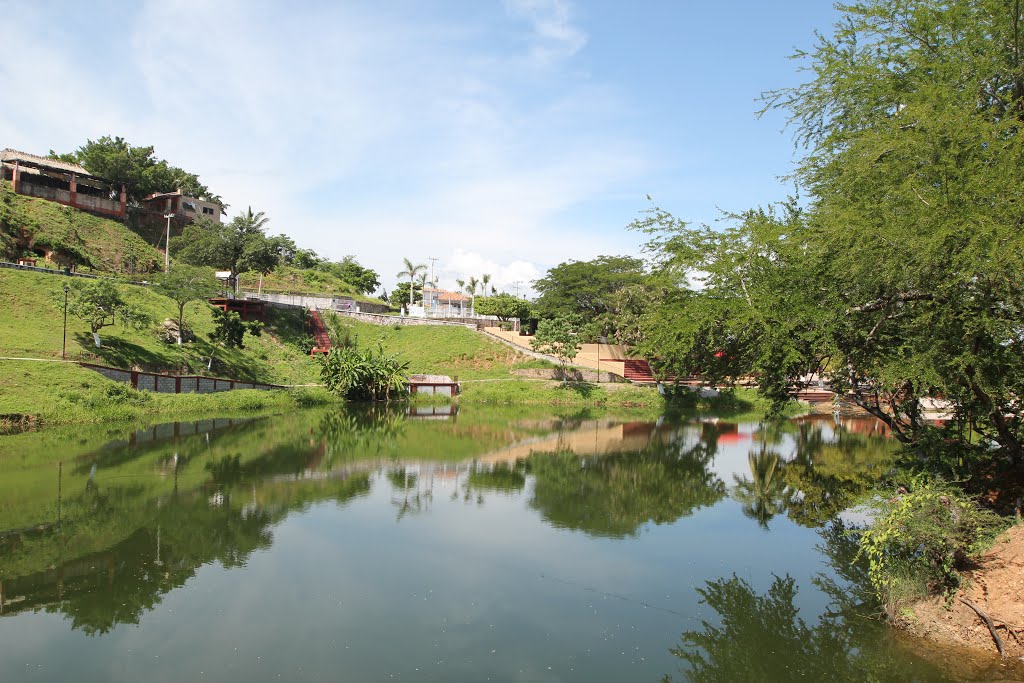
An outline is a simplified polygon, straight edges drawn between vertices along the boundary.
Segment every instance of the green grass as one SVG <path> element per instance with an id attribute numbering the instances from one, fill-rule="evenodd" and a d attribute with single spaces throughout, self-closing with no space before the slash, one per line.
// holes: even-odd
<path id="1" fill-rule="evenodd" d="M 161 394 L 131 390 L 127 385 L 109 380 L 94 371 L 69 363 L 0 360 L 0 415 L 32 415 L 45 426 L 68 424 L 101 424 L 115 422 L 151 422 L 158 420 L 279 413 L 301 408 L 332 403 L 337 400 L 324 389 L 317 387 L 305 387 L 276 391 L 240 390 L 210 394 Z"/>
<path id="2" fill-rule="evenodd" d="M 49 201 L 15 194 L 7 182 L 0 182 L 0 256 L 10 261 L 26 252 L 21 235 L 23 231 L 27 235 L 30 254 L 31 247 L 63 249 L 81 255 L 91 268 L 109 273 L 126 273 L 128 269 L 127 256 L 132 253 L 137 263 L 136 272 L 140 272 L 150 266 L 162 264 L 164 255 L 117 220 L 103 218 Z"/>
<path id="3" fill-rule="evenodd" d="M 117 325 L 100 330 L 103 347 L 95 349 L 87 323 L 72 316 L 68 318 L 68 357 L 119 367 L 185 374 L 201 374 L 279 384 L 304 384 L 318 381 L 319 368 L 306 354 L 307 333 L 301 311 L 268 307 L 265 332 L 260 338 L 245 337 L 245 349 L 224 349 L 205 341 L 213 328 L 211 309 L 205 302 L 192 302 L 186 307 L 185 321 L 198 338 L 195 342 L 179 346 L 161 341 L 158 333 L 163 321 L 177 316 L 177 304 L 145 287 L 119 285 L 123 295 L 154 319 L 153 325 L 141 331 Z M 78 286 L 82 280 L 29 272 L 2 270 L 0 274 L 0 356 L 59 358 L 61 353 L 64 285 Z M 212 367 L 207 370 L 207 362 L 211 355 L 215 358 Z"/>
<path id="4" fill-rule="evenodd" d="M 400 326 L 379 326 L 339 316 L 339 321 L 347 325 L 360 346 L 376 346 L 379 342 L 387 352 L 409 362 L 409 372 L 424 374 L 442 374 L 463 379 L 508 378 L 510 370 L 536 361 L 502 344 L 493 341 L 465 327 L 422 325 Z"/>

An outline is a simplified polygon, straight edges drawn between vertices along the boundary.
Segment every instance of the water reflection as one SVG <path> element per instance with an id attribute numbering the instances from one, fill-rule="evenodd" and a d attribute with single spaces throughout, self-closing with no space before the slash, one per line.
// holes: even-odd
<path id="1" fill-rule="evenodd" d="M 888 467 L 888 445 L 874 436 L 857 434 L 830 421 L 802 420 L 775 427 L 717 421 L 625 421 L 582 413 L 564 416 L 487 412 L 410 415 L 377 407 L 362 410 L 313 412 L 253 421 L 209 421 L 158 427 L 121 438 L 109 444 L 62 451 L 60 464 L 42 433 L 35 453 L 28 438 L 22 459 L 0 461 L 0 617 L 42 612 L 62 615 L 74 631 L 108 637 L 118 624 L 137 624 L 171 592 L 195 579 L 202 566 L 217 563 L 242 580 L 257 550 L 271 552 L 284 520 L 332 513 L 328 526 L 338 524 L 338 509 L 359 508 L 361 516 L 346 519 L 353 536 L 382 534 L 367 506 L 381 510 L 390 529 L 419 534 L 434 524 L 451 524 L 452 552 L 462 552 L 458 540 L 473 532 L 477 514 L 496 526 L 497 552 L 507 552 L 533 580 L 540 571 L 528 564 L 530 538 L 540 538 L 552 555 L 564 546 L 586 555 L 596 546 L 634 550 L 654 525 L 663 525 L 712 546 L 721 539 L 702 537 L 683 521 L 690 516 L 730 512 L 725 528 L 738 534 L 761 528 L 776 534 L 776 520 L 789 519 L 804 527 L 821 528 Z M 799 586 L 785 575 L 760 595 L 743 578 L 711 579 L 698 594 L 723 620 L 685 633 L 674 652 L 700 681 L 781 672 L 784 656 L 770 657 L 802 639 L 788 666 L 801 668 L 803 659 L 842 657 L 842 648 L 878 648 L 858 639 L 845 614 L 865 608 L 858 604 L 839 606 L 840 587 L 853 583 L 833 538 L 821 550 L 836 566 L 806 590 L 835 591 L 834 622 L 803 623 L 793 606 Z M 695 581 L 683 569 L 672 567 L 673 594 Z M 771 636 L 736 652 L 736 644 L 760 629 L 774 629 Z M 523 536 L 501 536 L 506 518 L 485 516 L 497 510 L 507 513 Z M 687 606 L 667 604 L 661 613 L 678 619 Z M 414 563 L 437 561 L 426 545 Z M 640 603 L 612 584 L 605 593 Z M 530 587 L 522 586 L 516 599 L 528 602 Z M 581 571 L 568 562 L 566 576 Z M 660 610 L 663 598 L 647 596 Z M 570 607 L 578 602 L 556 592 Z M 317 555 L 307 547 L 301 560 Z M 663 656 L 669 643 L 656 643 Z"/>
<path id="2" fill-rule="evenodd" d="M 868 618 L 873 606 L 860 601 L 869 597 L 866 567 L 856 559 L 856 542 L 840 521 L 821 530 L 821 548 L 830 565 L 831 572 L 819 575 L 814 584 L 828 596 L 830 603 L 814 624 L 806 622 L 796 604 L 799 589 L 793 576 L 774 576 L 768 590 L 759 594 L 748 581 L 735 575 L 710 581 L 696 589 L 703 603 L 717 614 L 717 620 L 701 620 L 701 628 L 682 632 L 679 643 L 669 651 L 685 664 L 675 680 L 708 683 L 814 680 L 819 681 L 951 681 L 942 669 L 910 655 L 892 639 L 894 634 Z M 672 676 L 664 675 L 663 683 L 674 681 Z"/>

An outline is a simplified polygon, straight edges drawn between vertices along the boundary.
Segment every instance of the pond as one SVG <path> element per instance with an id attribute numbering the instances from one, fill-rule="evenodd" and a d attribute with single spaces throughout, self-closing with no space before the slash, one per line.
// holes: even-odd
<path id="1" fill-rule="evenodd" d="M 161 425 L 126 435 L 111 427 L 25 434 L 0 440 L 0 680 L 151 681 L 528 681 L 953 680 L 940 664 L 917 656 L 896 633 L 872 619 L 859 591 L 865 581 L 845 526 L 857 520 L 843 510 L 890 466 L 894 448 L 874 422 L 814 416 L 770 426 L 713 419 L 634 421 L 590 414 L 558 415 L 491 409 L 451 411 L 446 407 L 419 409 L 415 415 L 387 411 L 311 412 L 254 420 L 219 420 Z"/>

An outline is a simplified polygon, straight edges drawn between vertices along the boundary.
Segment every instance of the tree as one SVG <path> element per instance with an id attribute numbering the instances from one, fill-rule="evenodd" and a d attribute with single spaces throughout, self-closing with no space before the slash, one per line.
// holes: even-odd
<path id="1" fill-rule="evenodd" d="M 354 256 L 348 255 L 333 265 L 333 269 L 341 280 L 354 287 L 356 291 L 365 294 L 371 294 L 379 288 L 380 284 L 378 273 L 371 269 L 363 267 L 356 261 Z"/>
<path id="2" fill-rule="evenodd" d="M 119 192 L 123 183 L 130 201 L 135 203 L 153 192 L 171 192 L 180 189 L 187 195 L 201 198 L 219 204 L 223 210 L 226 206 L 221 199 L 200 182 L 198 176 L 173 166 L 156 157 L 153 146 L 133 146 L 121 137 L 104 136 L 96 140 L 89 140 L 73 153 L 57 154 L 51 150 L 50 157 L 80 164 L 92 174 L 110 181 L 110 192 Z"/>
<path id="3" fill-rule="evenodd" d="M 178 344 L 181 345 L 185 330 L 184 323 L 184 309 L 187 304 L 193 301 L 205 300 L 216 292 L 217 283 L 208 271 L 177 264 L 174 269 L 160 279 L 155 288 L 157 292 L 173 300 L 178 306 Z"/>
<path id="4" fill-rule="evenodd" d="M 392 291 L 390 298 L 393 303 L 403 308 L 407 307 L 411 297 L 414 304 L 418 302 L 422 302 L 422 287 L 417 283 L 413 283 L 412 293 L 410 293 L 410 284 L 405 282 L 399 282 Z"/>
<path id="5" fill-rule="evenodd" d="M 488 297 L 482 297 L 476 301 L 474 310 L 481 315 L 493 315 L 503 321 L 507 321 L 513 318 L 522 320 L 530 317 L 530 304 L 509 294 L 499 294 Z"/>
<path id="6" fill-rule="evenodd" d="M 642 260 L 627 256 L 600 256 L 592 261 L 568 261 L 550 269 L 545 276 L 535 282 L 535 288 L 540 294 L 537 304 L 538 315 L 542 318 L 551 318 L 572 314 L 581 314 L 593 319 L 609 311 L 605 300 L 608 295 L 622 287 L 643 282 L 646 277 Z"/>
<path id="7" fill-rule="evenodd" d="M 531 345 L 534 350 L 540 353 L 556 356 L 564 366 L 575 358 L 580 348 L 579 336 L 575 328 L 574 322 L 566 317 L 551 319 L 544 319 L 539 321 L 535 335 L 531 341 Z"/>
<path id="8" fill-rule="evenodd" d="M 141 330 L 152 322 L 142 309 L 125 299 L 120 291 L 109 279 L 96 279 L 71 287 L 68 303 L 68 312 L 88 323 L 94 338 L 95 345 L 98 349 L 101 345 L 98 333 L 102 328 L 113 325 L 118 322 Z"/>
<path id="9" fill-rule="evenodd" d="M 668 324 L 657 324 L 645 344 L 670 346 L 681 336 L 684 364 L 699 365 L 702 348 L 722 351 L 732 372 L 760 368 L 762 391 L 781 400 L 809 372 L 817 371 L 892 428 L 896 437 L 932 460 L 948 443 L 984 462 L 995 456 L 1024 467 L 1024 326 L 1024 233 L 1021 229 L 1024 180 L 1024 74 L 1020 62 L 1020 5 L 1009 0 L 940 2 L 936 0 L 866 0 L 844 6 L 834 33 L 820 35 L 816 47 L 803 54 L 811 80 L 799 87 L 766 93 L 766 106 L 785 109 L 806 152 L 795 172 L 809 206 L 780 215 L 747 214 L 725 241 L 705 231 L 691 230 L 666 216 L 649 215 L 661 230 L 657 252 L 664 260 L 713 273 L 701 291 L 680 292 L 656 317 L 683 319 L 681 335 Z M 954 418 L 939 436 L 926 422 L 919 406 L 923 396 L 941 396 L 951 402 Z"/>
<path id="10" fill-rule="evenodd" d="M 244 348 L 243 338 L 245 333 L 249 332 L 252 336 L 261 336 L 263 323 L 259 321 L 242 321 L 240 316 L 237 312 L 224 310 L 214 307 L 212 311 L 215 328 L 209 335 L 210 340 L 222 344 L 228 348 Z"/>
<path id="11" fill-rule="evenodd" d="M 237 277 L 240 272 L 253 270 L 264 273 L 269 272 L 280 262 L 282 250 L 286 245 L 284 236 L 269 238 L 263 233 L 269 220 L 262 211 L 254 213 L 250 206 L 246 213 L 237 216 L 225 225 L 202 217 L 185 228 L 181 236 L 172 239 L 171 248 L 175 258 L 194 265 L 214 267 L 230 271 L 231 280 L 237 288 Z"/>
<path id="12" fill-rule="evenodd" d="M 413 292 L 416 276 L 421 272 L 426 271 L 426 264 L 414 264 L 407 258 L 403 258 L 404 265 L 405 269 L 397 273 L 396 277 L 403 278 L 408 277 L 410 282 L 409 301 L 410 308 L 414 305 Z"/>

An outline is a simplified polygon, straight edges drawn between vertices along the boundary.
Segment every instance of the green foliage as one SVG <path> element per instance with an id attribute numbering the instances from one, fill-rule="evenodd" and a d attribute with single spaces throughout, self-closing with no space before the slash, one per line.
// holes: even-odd
<path id="1" fill-rule="evenodd" d="M 121 291 L 108 279 L 95 279 L 69 285 L 70 291 L 68 297 L 68 313 L 79 318 L 88 324 L 91 332 L 95 335 L 102 328 L 118 323 L 137 329 L 141 329 L 151 324 L 151 319 L 142 309 L 122 295 Z M 63 307 L 63 298 L 57 292 L 53 298 L 55 305 Z"/>
<path id="2" fill-rule="evenodd" d="M 557 357 L 563 365 L 573 360 L 579 351 L 580 345 L 579 335 L 573 321 L 566 316 L 552 319 L 543 319 L 538 324 L 536 332 L 530 343 L 535 351 Z"/>
<path id="3" fill-rule="evenodd" d="M 172 192 L 180 189 L 187 195 L 202 198 L 219 204 L 223 210 L 226 205 L 203 184 L 196 175 L 170 165 L 165 161 L 156 157 L 153 146 L 133 146 L 121 137 L 104 136 L 94 141 L 90 139 L 73 153 L 59 155 L 51 151 L 49 156 L 81 164 L 92 174 L 110 181 L 110 191 L 119 192 L 123 182 L 130 200 L 137 201 L 152 193 L 161 192 Z"/>
<path id="4" fill-rule="evenodd" d="M 397 398 L 405 396 L 404 392 L 408 383 L 405 374 L 409 363 L 399 361 L 397 357 L 388 355 L 380 345 L 375 349 L 360 349 L 353 345 L 344 347 L 333 347 L 328 354 L 321 356 L 321 379 L 329 390 L 350 400 L 389 400 L 393 395 Z"/>
<path id="5" fill-rule="evenodd" d="M 938 395 L 952 402 L 957 421 L 999 448 L 995 455 L 1024 466 L 1024 423 L 1020 398 L 1024 390 L 1024 234 L 1020 231 L 1024 157 L 1019 113 L 1024 107 L 1024 77 L 1019 66 L 1019 8 L 1006 0 L 946 3 L 935 0 L 867 0 L 844 5 L 834 32 L 821 34 L 814 49 L 801 55 L 812 78 L 802 86 L 766 94 L 768 105 L 786 109 L 807 152 L 795 171 L 808 205 L 803 212 L 791 202 L 780 209 L 745 212 L 727 230 L 693 229 L 657 208 L 633 226 L 655 235 L 650 246 L 661 278 L 678 286 L 643 322 L 642 352 L 660 356 L 674 374 L 700 373 L 716 380 L 756 372 L 763 393 L 779 407 L 807 375 L 817 372 L 891 427 L 898 439 L 922 452 L 928 431 L 918 399 Z M 699 289 L 684 287 L 684 277 L 706 272 Z"/>
<path id="6" fill-rule="evenodd" d="M 243 337 L 246 332 L 255 337 L 261 336 L 264 325 L 261 321 L 242 321 L 240 315 L 236 312 L 211 307 L 214 325 L 214 329 L 209 335 L 210 340 L 223 345 L 228 348 L 235 348 L 240 349 L 244 348 Z"/>
<path id="7" fill-rule="evenodd" d="M 539 317 L 551 318 L 574 314 L 580 314 L 593 318 L 609 311 L 606 299 L 611 293 L 623 287 L 643 283 L 646 277 L 642 260 L 633 257 L 623 256 L 600 256 L 592 261 L 568 261 L 550 269 L 544 277 L 536 281 L 535 288 L 540 294 L 536 306 Z"/>
<path id="8" fill-rule="evenodd" d="M 410 283 L 406 282 L 398 282 L 395 286 L 391 293 L 390 301 L 392 305 L 406 309 L 410 300 Z M 422 303 L 422 286 L 418 283 L 412 283 L 413 303 Z"/>
<path id="9" fill-rule="evenodd" d="M 358 293 L 370 294 L 377 290 L 380 285 L 379 275 L 371 269 L 363 267 L 356 261 L 354 256 L 348 255 L 336 263 L 327 264 L 324 269 L 335 274 L 340 279 L 355 288 Z"/>
<path id="10" fill-rule="evenodd" d="M 507 321 L 513 318 L 523 320 L 530 317 L 530 303 L 509 294 L 502 293 L 497 295 L 477 297 L 474 303 L 474 309 L 477 314 L 497 316 L 501 321 Z"/>
<path id="11" fill-rule="evenodd" d="M 917 597 L 915 593 L 925 589 L 953 590 L 960 585 L 962 569 L 981 554 L 1005 525 L 996 514 L 983 508 L 957 488 L 946 484 L 919 479 L 912 484 L 911 490 L 902 489 L 871 502 L 877 515 L 871 525 L 860 537 L 860 552 L 868 559 L 870 582 L 892 616 L 897 615 L 902 599 Z"/>
<path id="12" fill-rule="evenodd" d="M 188 303 L 207 299 L 215 294 L 217 290 L 217 282 L 208 270 L 193 268 L 177 263 L 172 270 L 157 281 L 154 290 L 175 302 L 178 307 L 179 344 L 184 334 L 184 310 Z"/>
<path id="13" fill-rule="evenodd" d="M 175 258 L 193 265 L 218 268 L 230 271 L 232 280 L 237 280 L 238 273 L 249 270 L 265 273 L 273 269 L 281 260 L 283 251 L 288 247 L 289 240 L 283 236 L 269 238 L 263 233 L 269 220 L 262 212 L 253 213 L 251 207 L 246 212 L 234 218 L 226 225 L 201 217 L 185 228 L 181 236 L 171 239 L 171 250 Z"/>

